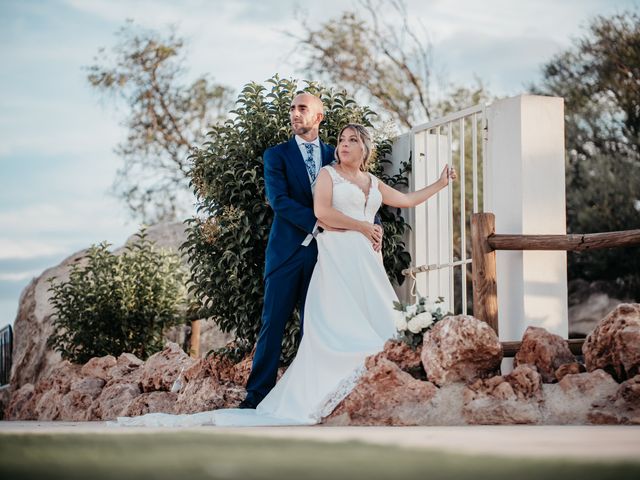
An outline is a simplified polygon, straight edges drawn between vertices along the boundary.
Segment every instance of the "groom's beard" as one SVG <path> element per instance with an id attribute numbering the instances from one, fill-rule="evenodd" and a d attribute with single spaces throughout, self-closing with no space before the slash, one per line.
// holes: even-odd
<path id="1" fill-rule="evenodd" d="M 297 126 L 291 125 L 292 131 L 293 131 L 295 135 L 304 135 L 313 129 L 313 127 L 300 124 L 300 125 Z"/>

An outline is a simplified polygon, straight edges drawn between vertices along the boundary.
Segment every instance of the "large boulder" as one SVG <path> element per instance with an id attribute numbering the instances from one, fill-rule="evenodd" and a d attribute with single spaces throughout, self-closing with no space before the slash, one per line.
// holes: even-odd
<path id="1" fill-rule="evenodd" d="M 567 341 L 558 335 L 553 334 L 542 328 L 530 326 L 526 329 L 522 340 L 521 346 L 514 359 L 514 366 L 525 364 L 530 364 L 535 366 L 542 377 L 544 382 L 549 383 L 556 381 L 555 371 L 562 365 L 576 362 L 575 358 L 569 349 Z"/>
<path id="2" fill-rule="evenodd" d="M 468 315 L 459 315 L 445 318 L 437 323 L 425 333 L 421 354 L 422 362 L 428 379 L 439 386 L 461 381 L 470 381 L 479 378 L 486 378 L 498 372 L 503 355 L 502 346 L 494 330 L 486 323 Z"/>
<path id="3" fill-rule="evenodd" d="M 438 390 L 434 384 L 416 379 L 409 374 L 401 370 L 397 364 L 391 361 L 383 353 L 368 358 L 366 362 L 366 370 L 354 388 L 324 420 L 324 424 L 333 425 L 416 425 L 416 420 L 425 414 L 419 410 L 427 409 L 429 400 L 434 397 Z"/>
<path id="4" fill-rule="evenodd" d="M 640 373 L 640 303 L 621 304 L 605 317 L 589 335 L 582 346 L 587 370 L 592 371 L 602 369 L 608 372 L 619 382 L 629 379 Z"/>

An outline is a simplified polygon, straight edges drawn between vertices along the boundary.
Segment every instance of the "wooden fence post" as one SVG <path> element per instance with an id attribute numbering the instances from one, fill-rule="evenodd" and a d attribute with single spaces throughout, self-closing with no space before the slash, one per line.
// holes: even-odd
<path id="1" fill-rule="evenodd" d="M 495 233 L 495 216 L 491 213 L 477 213 L 471 215 L 472 255 L 473 310 L 475 317 L 488 323 L 498 335 L 498 313 L 495 252 L 489 244 L 487 240 L 489 236 Z"/>
<path id="2" fill-rule="evenodd" d="M 189 353 L 192 358 L 199 358 L 200 342 L 201 324 L 201 320 L 196 320 L 191 322 L 190 352 Z"/>

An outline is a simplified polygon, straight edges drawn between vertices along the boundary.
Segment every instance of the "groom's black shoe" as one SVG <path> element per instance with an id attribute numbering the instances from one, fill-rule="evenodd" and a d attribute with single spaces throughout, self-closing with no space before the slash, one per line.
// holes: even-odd
<path id="1" fill-rule="evenodd" d="M 243 409 L 255 409 L 257 405 L 254 404 L 254 403 L 247 399 L 245 399 L 239 404 L 238 408 Z"/>

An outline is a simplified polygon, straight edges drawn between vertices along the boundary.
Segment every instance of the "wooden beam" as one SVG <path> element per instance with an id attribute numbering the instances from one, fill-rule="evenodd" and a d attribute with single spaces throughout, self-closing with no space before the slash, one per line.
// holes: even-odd
<path id="1" fill-rule="evenodd" d="M 487 238 L 495 233 L 495 216 L 491 213 L 479 213 L 471 215 L 472 255 L 472 273 L 474 316 L 488 323 L 498 335 L 498 313 L 496 271 L 495 252 L 487 242 Z"/>
<path id="2" fill-rule="evenodd" d="M 555 250 L 578 251 L 617 247 L 627 247 L 640 245 L 640 229 L 633 230 L 587 234 L 551 235 L 518 235 L 496 234 L 490 236 L 487 241 L 493 250 Z"/>
<path id="3" fill-rule="evenodd" d="M 503 353 L 504 357 L 514 357 L 521 347 L 521 341 L 502 341 Z M 581 339 L 571 339 L 567 340 L 570 351 L 575 355 L 582 355 L 582 347 L 584 343 L 585 339 L 583 338 Z"/>

